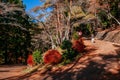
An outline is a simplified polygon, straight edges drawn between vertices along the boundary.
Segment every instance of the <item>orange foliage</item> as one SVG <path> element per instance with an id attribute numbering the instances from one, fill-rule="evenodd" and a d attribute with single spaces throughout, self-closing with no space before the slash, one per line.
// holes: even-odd
<path id="1" fill-rule="evenodd" d="M 28 55 L 27 64 L 33 66 L 34 64 L 34 62 L 32 54 L 30 54 Z"/>
<path id="2" fill-rule="evenodd" d="M 44 63 L 49 64 L 55 64 L 60 62 L 62 58 L 61 54 L 56 50 L 50 49 L 52 50 L 48 50 L 44 55 L 43 59 Z"/>
<path id="3" fill-rule="evenodd" d="M 81 37 L 79 40 L 75 40 L 71 43 L 73 44 L 72 47 L 73 49 L 79 52 L 83 52 L 85 47 L 84 43 Z"/>

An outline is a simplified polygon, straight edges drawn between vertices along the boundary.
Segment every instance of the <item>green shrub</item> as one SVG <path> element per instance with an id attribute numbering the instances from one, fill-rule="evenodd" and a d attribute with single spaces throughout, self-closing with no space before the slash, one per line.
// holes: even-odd
<path id="1" fill-rule="evenodd" d="M 102 25 L 102 29 L 106 29 L 110 27 L 110 20 L 106 14 L 107 14 L 104 10 L 100 10 L 98 14 L 98 18 L 100 19 Z"/>
<path id="2" fill-rule="evenodd" d="M 63 60 L 62 64 L 67 64 L 73 61 L 78 54 L 76 51 L 71 48 L 69 49 L 67 49 L 62 55 Z"/>
<path id="3" fill-rule="evenodd" d="M 33 56 L 35 63 L 40 64 L 38 63 L 42 63 L 43 59 L 42 61 L 42 51 L 38 50 L 37 50 L 33 52 Z"/>
<path id="4" fill-rule="evenodd" d="M 64 55 L 62 55 L 64 59 L 68 59 L 72 60 L 77 54 L 77 52 L 71 48 L 69 49 L 68 49 L 62 54 Z"/>
<path id="5" fill-rule="evenodd" d="M 67 60 L 62 61 L 61 65 L 65 65 L 70 63 L 71 62 L 68 58 Z"/>
<path id="6" fill-rule="evenodd" d="M 76 31 L 73 35 L 73 39 L 78 40 L 80 38 L 77 32 Z"/>
<path id="7" fill-rule="evenodd" d="M 70 49 L 72 47 L 72 43 L 68 40 L 64 40 L 61 45 L 61 47 L 60 45 L 61 49 Z"/>
<path id="8" fill-rule="evenodd" d="M 78 53 L 74 50 L 72 48 L 72 43 L 68 40 L 66 40 L 62 42 L 61 48 L 64 49 L 65 49 L 65 50 L 62 55 L 63 62 L 61 63 L 63 64 L 67 64 L 71 62 L 73 59 L 74 61 L 74 59 L 77 55 Z"/>

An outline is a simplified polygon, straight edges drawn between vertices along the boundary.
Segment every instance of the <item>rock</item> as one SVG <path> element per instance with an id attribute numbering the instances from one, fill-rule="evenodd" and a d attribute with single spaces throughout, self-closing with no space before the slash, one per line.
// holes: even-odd
<path id="1" fill-rule="evenodd" d="M 109 30 L 98 32 L 95 38 L 102 40 L 108 41 L 116 43 L 119 43 L 120 45 L 120 29 L 115 29 L 117 30 L 109 31 L 111 30 L 107 31 Z"/>
<path id="2" fill-rule="evenodd" d="M 108 32 L 109 31 L 100 31 L 102 32 L 98 32 L 96 36 L 95 35 L 96 38 L 101 40 L 104 39 L 104 38 Z"/>
<path id="3" fill-rule="evenodd" d="M 108 32 L 108 33 L 104 39 L 104 40 L 114 42 L 115 37 L 116 38 L 119 31 L 110 31 L 112 32 Z"/>
<path id="4" fill-rule="evenodd" d="M 120 43 L 120 30 L 115 36 L 113 42 L 118 43 Z"/>

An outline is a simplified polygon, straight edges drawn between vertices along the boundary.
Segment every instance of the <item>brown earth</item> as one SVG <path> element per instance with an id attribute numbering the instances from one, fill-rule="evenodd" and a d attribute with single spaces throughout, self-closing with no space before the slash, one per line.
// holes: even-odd
<path id="1" fill-rule="evenodd" d="M 90 40 L 85 40 L 84 42 L 87 47 L 86 48 L 85 55 L 77 60 L 75 61 L 71 64 L 65 66 L 59 67 L 54 67 L 49 71 L 44 72 L 44 74 L 42 74 L 40 73 L 44 70 L 39 70 L 30 74 L 24 75 L 16 75 L 9 77 L 11 76 L 5 78 L 6 74 L 2 80 L 120 80 L 120 44 L 116 44 L 109 42 L 97 40 L 96 39 L 95 43 L 91 43 Z M 11 71 L 11 74 L 15 72 Z M 0 72 L 0 74 L 2 74 L 2 72 Z M 19 72 L 19 69 L 18 70 Z M 0 76 L 1 78 L 1 75 Z"/>
<path id="2" fill-rule="evenodd" d="M 99 31 L 96 36 L 97 39 L 108 41 L 116 43 L 119 43 L 120 45 L 120 25 L 118 28 L 114 29 L 110 29 L 102 31 Z"/>
<path id="3" fill-rule="evenodd" d="M 0 65 L 0 80 L 5 80 L 6 78 L 20 75 L 22 72 L 26 67 L 25 65 Z"/>

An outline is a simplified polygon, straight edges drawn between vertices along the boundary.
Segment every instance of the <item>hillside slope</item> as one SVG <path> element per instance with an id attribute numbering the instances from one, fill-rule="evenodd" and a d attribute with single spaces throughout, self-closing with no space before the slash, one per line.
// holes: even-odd
<path id="1" fill-rule="evenodd" d="M 108 41 L 116 43 L 119 43 L 120 45 L 120 28 L 118 28 L 114 30 L 107 30 L 98 32 L 96 36 L 97 39 Z"/>
<path id="2" fill-rule="evenodd" d="M 90 40 L 85 40 L 86 50 L 85 55 L 81 58 L 78 59 L 78 60 L 71 64 L 65 66 L 59 67 L 55 67 L 50 71 L 45 72 L 47 73 L 41 74 L 41 71 L 37 71 L 33 73 L 23 76 L 17 76 L 9 78 L 7 79 L 12 80 L 20 80 L 18 79 L 27 80 L 120 80 L 120 49 L 120 45 L 114 44 L 110 42 L 102 41 L 98 40 L 97 39 L 95 43 L 91 43 Z"/>

